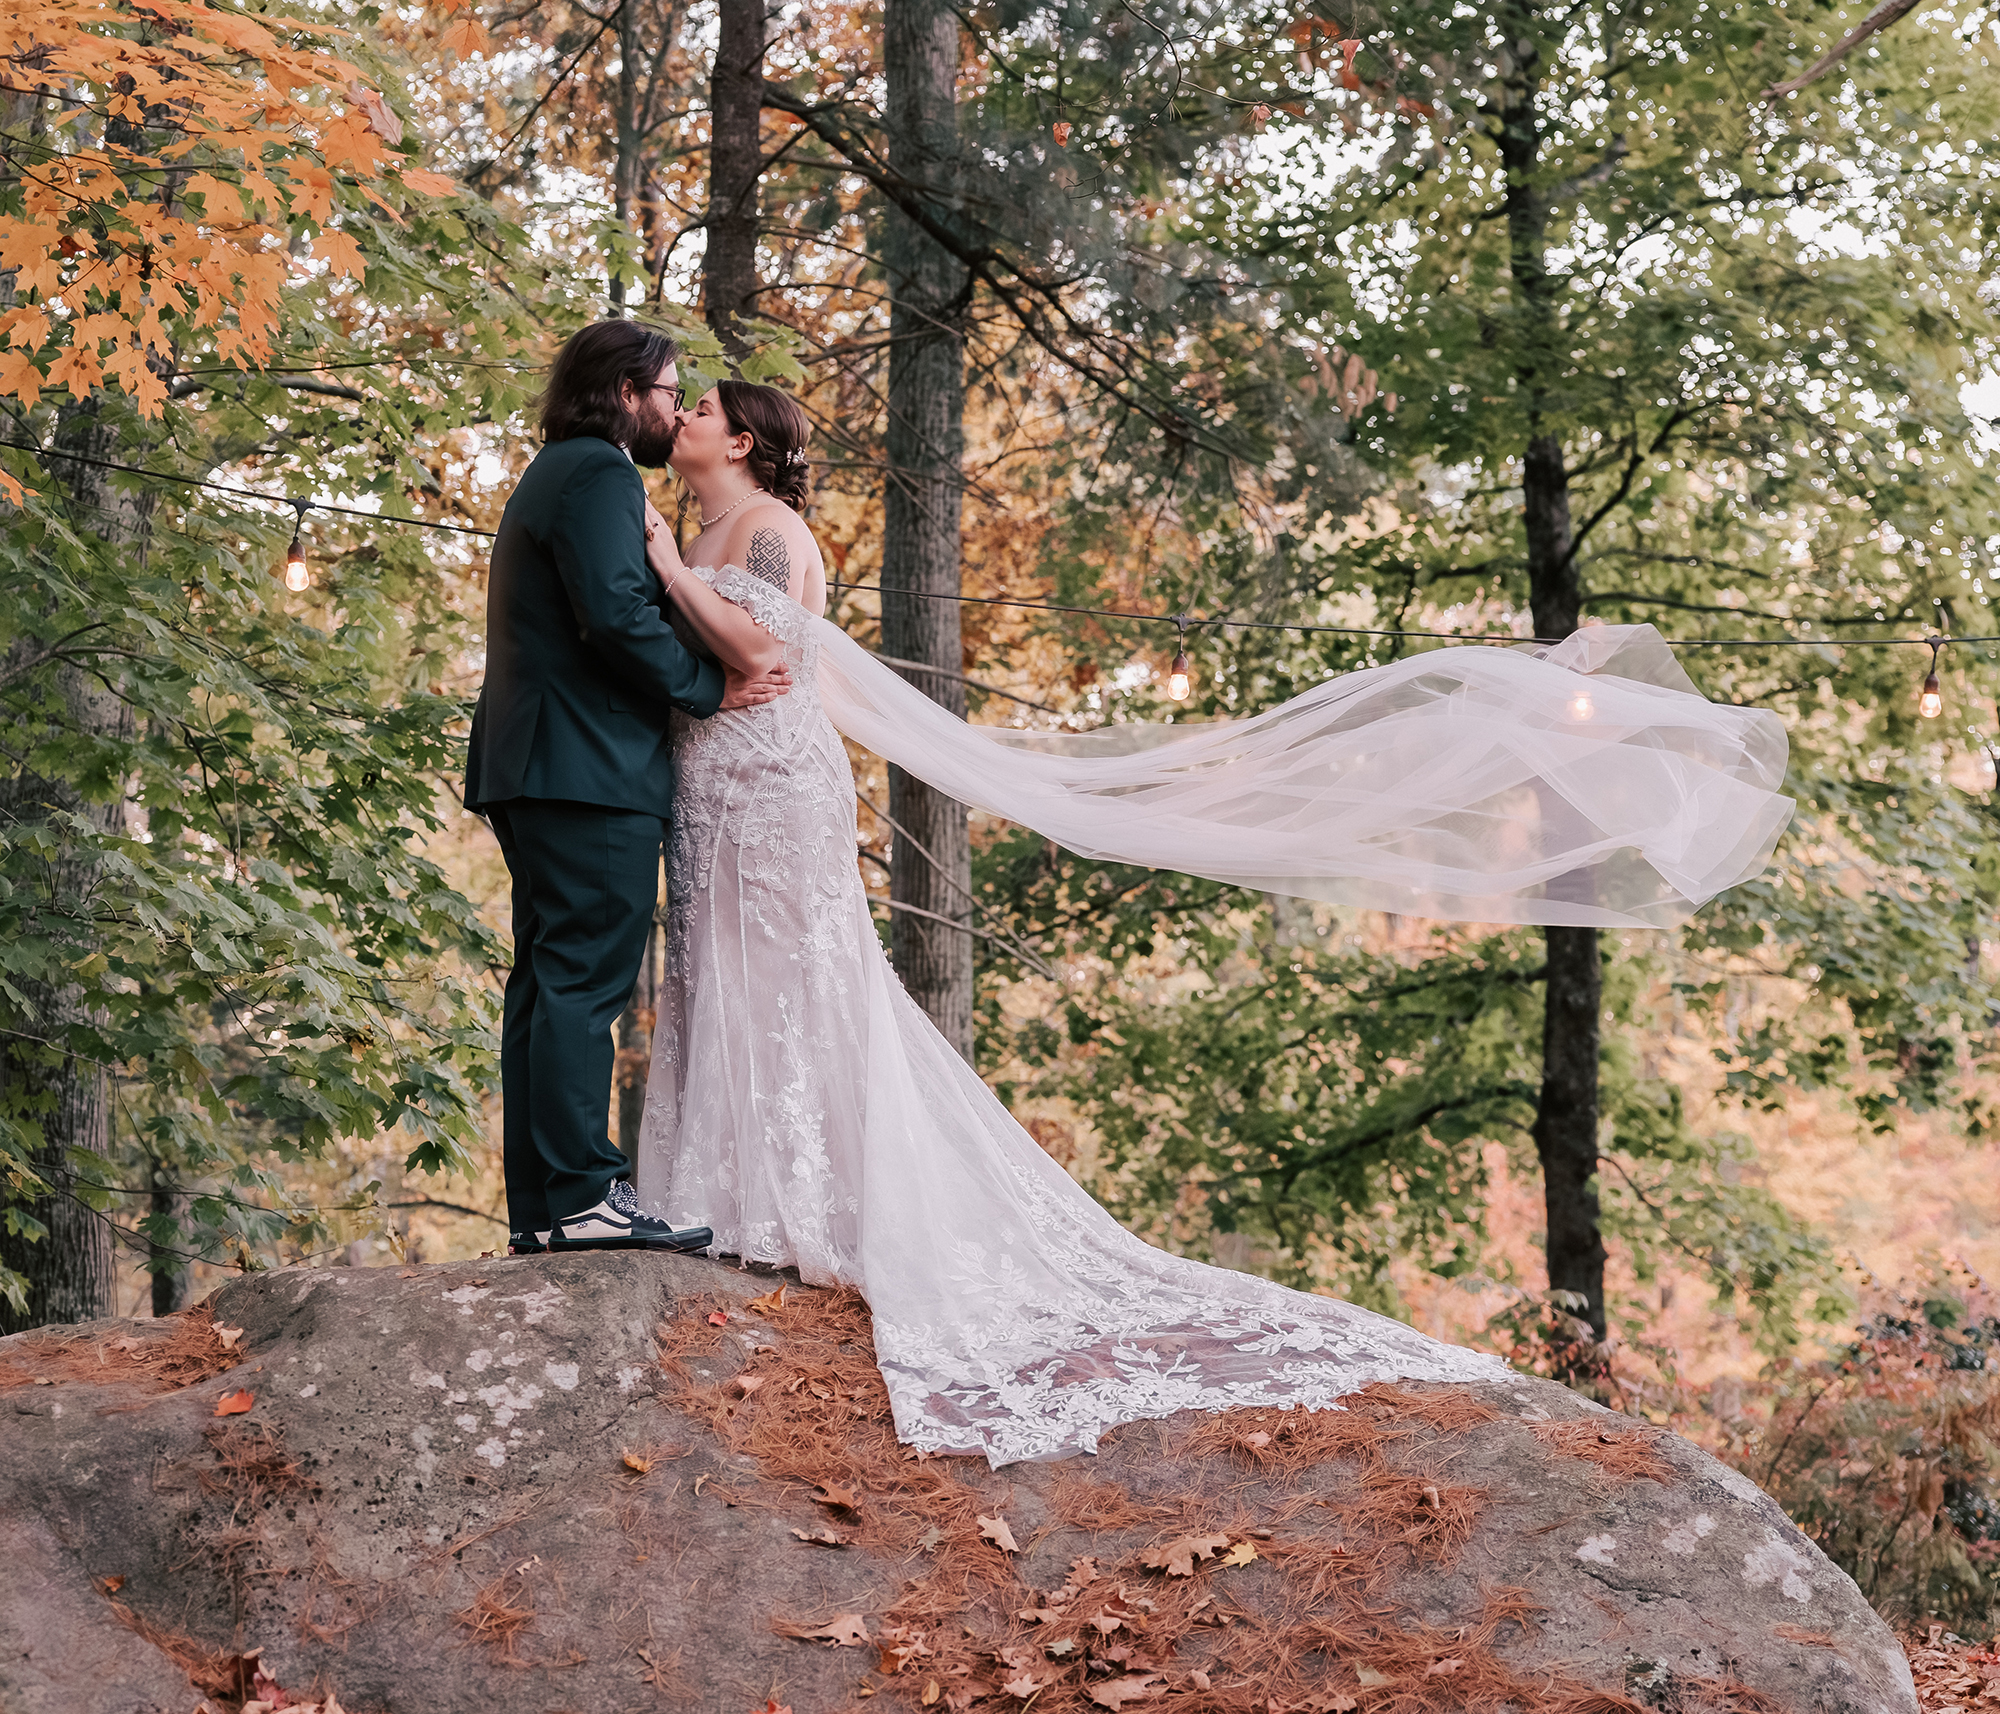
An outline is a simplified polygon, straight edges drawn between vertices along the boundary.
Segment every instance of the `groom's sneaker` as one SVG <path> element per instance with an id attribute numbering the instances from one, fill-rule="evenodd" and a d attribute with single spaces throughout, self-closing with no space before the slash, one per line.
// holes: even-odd
<path id="1" fill-rule="evenodd" d="M 630 1181 L 616 1180 L 602 1202 L 577 1214 L 556 1221 L 547 1244 L 551 1251 L 602 1249 L 638 1249 L 689 1252 L 707 1249 L 712 1240 L 711 1228 L 700 1227 L 677 1230 L 641 1212 Z"/>
<path id="2" fill-rule="evenodd" d="M 551 1232 L 545 1231 L 539 1233 L 531 1232 L 510 1232 L 509 1254 L 515 1256 L 534 1255 L 546 1253 Z"/>

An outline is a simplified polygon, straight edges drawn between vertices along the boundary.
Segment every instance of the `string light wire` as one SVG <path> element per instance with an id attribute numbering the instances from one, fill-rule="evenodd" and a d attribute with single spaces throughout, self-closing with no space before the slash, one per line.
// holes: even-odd
<path id="1" fill-rule="evenodd" d="M 493 539 L 495 531 L 419 518 L 380 513 L 320 500 L 301 501 L 296 498 L 174 473 L 117 462 L 11 440 L 0 440 L 0 447 L 30 452 L 41 458 L 68 461 L 93 468 L 120 471 L 180 485 L 263 501 L 275 505 L 291 505 L 379 522 L 411 526 L 441 532 Z"/>
<path id="2" fill-rule="evenodd" d="M 1409 628 L 1375 628 L 1152 613 L 1009 598 L 984 597 L 828 580 L 829 589 L 882 593 L 992 606 L 1125 619 L 1197 630 L 1204 627 L 1367 637 L 1432 639 L 1460 643 L 1483 642 L 1553 646 L 1561 640 L 1509 633 L 1452 632 Z M 1661 638 L 1671 647 L 1771 647 L 1832 648 L 1891 646 L 1928 646 L 1932 643 L 2000 643 L 2000 634 L 1941 637 L 1829 638 Z"/>
<path id="3" fill-rule="evenodd" d="M 1158 613 L 827 580 L 828 589 L 909 596 L 968 604 L 1175 625 L 1178 648 L 1169 677 L 1170 694 L 1182 700 L 1192 680 L 1184 644 L 1189 628 L 1281 631 L 1294 634 L 1435 640 L 1454 643 L 1554 644 L 1556 640 L 1506 633 L 1478 633 L 1282 622 Z M 286 584 L 297 592 L 310 584 L 300 536 L 306 512 L 317 510 L 382 524 L 402 525 L 456 535 L 495 539 L 496 531 L 288 496 L 10 440 L 0 440 L 0 448 L 24 451 L 43 459 L 54 459 L 296 509 L 296 523 L 286 562 Z M 1928 646 L 1932 651 L 1931 666 L 1918 701 L 1921 715 L 1931 719 L 1943 711 L 1937 668 L 1938 652 L 1948 644 L 2000 643 L 2000 634 L 1967 636 L 1842 638 L 1662 638 L 1673 648 L 1829 648 Z"/>

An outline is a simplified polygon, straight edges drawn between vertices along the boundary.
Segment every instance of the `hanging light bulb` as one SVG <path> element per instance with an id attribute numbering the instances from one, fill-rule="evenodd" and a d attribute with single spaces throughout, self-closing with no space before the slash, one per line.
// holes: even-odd
<path id="1" fill-rule="evenodd" d="M 1921 717 L 1931 719 L 1939 717 L 1944 709 L 1937 666 L 1938 655 L 1945 639 L 1931 640 L 1932 655 L 1930 669 L 1922 687 L 1918 703 L 1918 711 Z"/>
<path id="2" fill-rule="evenodd" d="M 296 513 L 295 530 L 286 554 L 284 578 L 287 589 L 293 592 L 303 592 L 311 585 L 311 575 L 301 537 L 303 519 L 309 507 L 308 502 L 295 499 L 291 501 Z"/>
<path id="3" fill-rule="evenodd" d="M 1177 616 L 1176 621 L 1179 631 L 1177 651 L 1172 663 L 1168 677 L 1167 688 L 1170 698 L 1182 702 L 1188 698 L 1191 688 L 1191 667 L 1185 648 L 1185 616 Z"/>

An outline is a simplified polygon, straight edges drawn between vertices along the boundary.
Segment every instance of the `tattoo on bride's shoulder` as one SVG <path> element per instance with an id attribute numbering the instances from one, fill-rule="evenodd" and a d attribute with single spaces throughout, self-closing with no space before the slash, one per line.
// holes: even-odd
<path id="1" fill-rule="evenodd" d="M 746 568 L 750 575 L 783 590 L 789 590 L 790 576 L 789 553 L 783 537 L 776 529 L 767 528 L 756 531 L 751 543 Z"/>

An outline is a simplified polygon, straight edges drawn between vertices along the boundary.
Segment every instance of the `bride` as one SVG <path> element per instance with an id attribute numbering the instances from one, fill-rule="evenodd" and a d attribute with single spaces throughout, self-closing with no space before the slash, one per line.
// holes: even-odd
<path id="1" fill-rule="evenodd" d="M 1552 649 L 1452 648 L 1332 680 L 1252 720 L 1055 735 L 968 726 L 939 708 L 827 621 L 824 564 L 798 509 L 806 498 L 805 414 L 778 389 L 725 381 L 681 416 L 672 462 L 700 502 L 704 526 L 682 557 L 650 508 L 648 558 L 679 618 L 717 658 L 745 674 L 788 662 L 792 694 L 704 721 L 674 715 L 678 788 L 669 848 L 670 945 L 635 1173 L 640 1202 L 675 1226 L 711 1225 L 716 1249 L 862 1291 L 901 1440 L 927 1452 L 983 1453 L 993 1464 L 1093 1451 L 1104 1429 L 1131 1420 L 1248 1405 L 1324 1407 L 1375 1381 L 1504 1379 L 1505 1366 L 1354 1306 L 1158 1251 L 1124 1230 L 1039 1148 L 898 984 L 880 945 L 856 862 L 855 796 L 842 733 L 953 796 L 1030 825 L 1078 853 L 1172 868 L 1295 896 L 1470 921 L 1662 927 L 1763 866 L 1786 820 L 1784 731 L 1773 715 L 1706 703 L 1649 627 L 1587 629 Z"/>

